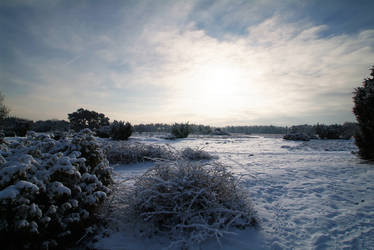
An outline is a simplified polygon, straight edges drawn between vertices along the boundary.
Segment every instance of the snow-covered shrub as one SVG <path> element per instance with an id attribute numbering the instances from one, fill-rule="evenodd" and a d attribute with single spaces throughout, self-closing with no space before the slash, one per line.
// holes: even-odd
<path id="1" fill-rule="evenodd" d="M 171 131 L 172 135 L 176 138 L 184 138 L 188 137 L 188 136 L 190 132 L 190 127 L 188 123 L 183 124 L 182 122 L 181 124 L 175 123 L 172 127 Z"/>
<path id="2" fill-rule="evenodd" d="M 92 230 L 92 226 L 98 219 L 98 211 L 110 191 L 108 186 L 112 183 L 111 172 L 104 153 L 95 141 L 91 131 L 83 130 L 70 140 L 64 139 L 57 141 L 46 135 L 38 135 L 34 132 L 30 132 L 26 138 L 22 138 L 9 144 L 1 144 L 0 153 L 0 244 L 3 249 L 41 249 L 68 248 L 88 232 Z"/>
<path id="3" fill-rule="evenodd" d="M 67 137 L 68 133 L 64 131 L 60 131 L 56 130 L 58 131 L 54 131 L 52 135 L 52 138 L 55 140 L 65 139 Z"/>
<path id="4" fill-rule="evenodd" d="M 176 160 L 179 156 L 175 150 L 170 147 L 163 145 L 149 145 L 141 143 L 135 143 L 119 142 L 117 143 L 113 143 L 107 151 L 107 158 L 111 164 L 121 163 L 124 164 L 141 162 L 156 159 Z"/>
<path id="5" fill-rule="evenodd" d="M 374 66 L 370 69 L 372 70 L 371 74 L 372 78 L 365 79 L 362 86 L 355 89 L 353 100 L 354 100 L 354 106 L 353 111 L 356 117 L 358 124 L 359 128 L 359 132 L 355 135 L 355 142 L 359 149 L 359 154 L 363 159 L 374 160 Z"/>
<path id="6" fill-rule="evenodd" d="M 129 122 L 125 123 L 122 121 L 114 121 L 111 125 L 111 131 L 110 135 L 112 139 L 117 140 L 126 140 L 131 136 L 133 129 L 132 125 Z"/>
<path id="7" fill-rule="evenodd" d="M 140 177 L 137 178 L 134 188 L 128 198 L 130 213 L 129 217 L 135 220 L 135 227 L 146 235 L 150 236 L 163 233 L 171 238 L 172 246 L 186 248 L 191 244 L 196 245 L 212 237 L 219 238 L 232 232 L 232 228 L 243 228 L 256 225 L 256 220 L 248 199 L 248 194 L 242 190 L 238 181 L 224 166 L 217 163 L 209 163 L 182 161 L 161 163 L 150 169 Z"/>
<path id="8" fill-rule="evenodd" d="M 188 160 L 210 160 L 214 158 L 212 155 L 202 149 L 196 148 L 197 149 L 193 149 L 188 147 L 186 148 L 185 148 L 181 151 L 182 157 Z"/>

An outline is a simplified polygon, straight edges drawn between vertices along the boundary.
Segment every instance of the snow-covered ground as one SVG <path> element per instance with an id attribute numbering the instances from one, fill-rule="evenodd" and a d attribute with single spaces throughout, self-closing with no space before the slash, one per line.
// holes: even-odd
<path id="1" fill-rule="evenodd" d="M 159 144 L 167 143 L 177 149 L 188 147 L 197 148 L 202 148 L 212 154 L 218 156 L 220 161 L 231 167 L 231 171 L 241 176 L 260 219 L 260 230 L 250 229 L 238 231 L 236 236 L 229 236 L 222 240 L 222 249 L 374 249 L 374 166 L 361 161 L 350 152 L 357 150 L 352 140 L 312 140 L 308 142 L 299 142 L 287 141 L 275 136 L 195 137 L 173 141 L 169 141 L 155 137 L 135 136 L 130 141 Z M 119 232 L 113 233 L 108 237 L 100 239 L 95 246 L 100 249 L 160 249 L 168 246 L 167 239 L 158 238 L 148 239 L 143 239 L 133 234 L 132 229 L 119 226 Z M 153 163 L 141 163 L 129 165 L 114 165 L 117 180 L 122 180 L 135 175 L 141 175 Z M 213 240 L 203 245 L 201 249 L 216 249 L 220 246 Z"/>

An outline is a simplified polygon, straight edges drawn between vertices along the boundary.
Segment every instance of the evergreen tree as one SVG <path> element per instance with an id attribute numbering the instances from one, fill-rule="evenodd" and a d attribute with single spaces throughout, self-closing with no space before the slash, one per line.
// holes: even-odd
<path id="1" fill-rule="evenodd" d="M 370 160 L 374 160 L 374 65 L 371 69 L 371 78 L 365 79 L 362 86 L 355 89 L 353 98 L 354 104 L 353 112 L 355 115 L 358 122 L 359 130 L 355 137 L 356 144 L 359 149 L 359 155 L 364 159 Z"/>
<path id="2" fill-rule="evenodd" d="M 88 128 L 92 130 L 100 128 L 100 127 L 109 125 L 109 118 L 105 116 L 105 115 L 101 113 L 97 113 L 96 111 L 91 111 L 81 108 L 75 112 L 68 114 L 68 118 L 70 122 L 70 128 L 76 131 L 79 131 L 85 128 Z"/>

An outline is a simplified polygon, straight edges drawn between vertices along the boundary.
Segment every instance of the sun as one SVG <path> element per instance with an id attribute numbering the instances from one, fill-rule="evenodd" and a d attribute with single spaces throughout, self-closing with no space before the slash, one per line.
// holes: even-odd
<path id="1" fill-rule="evenodd" d="M 244 82 L 244 73 L 242 68 L 230 63 L 209 63 L 211 64 L 201 65 L 190 72 L 184 87 L 185 105 L 194 111 L 201 113 L 205 113 L 215 115 L 220 113 L 222 114 L 230 111 L 238 107 L 241 101 L 240 94 L 240 89 Z"/>

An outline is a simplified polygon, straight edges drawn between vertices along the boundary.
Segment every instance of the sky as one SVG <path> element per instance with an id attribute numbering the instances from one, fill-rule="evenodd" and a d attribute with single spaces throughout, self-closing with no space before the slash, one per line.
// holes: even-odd
<path id="1" fill-rule="evenodd" d="M 176 0 L 122 1 L 24 0 L 1 0 L 0 6 L 0 91 L 5 97 L 4 103 L 11 109 L 11 115 L 34 120 L 67 119 L 67 114 L 83 108 L 103 113 L 111 119 L 128 121 L 134 124 L 156 122 L 187 122 L 219 126 L 230 125 L 284 125 L 325 123 L 329 124 L 355 120 L 352 111 L 352 93 L 370 73 L 368 69 L 374 62 L 374 1 L 352 0 L 222 0 L 182 1 Z"/>

